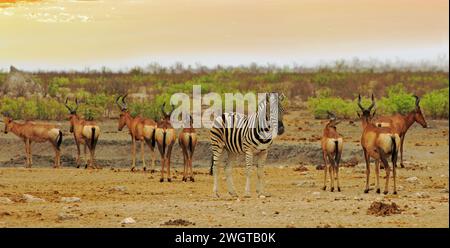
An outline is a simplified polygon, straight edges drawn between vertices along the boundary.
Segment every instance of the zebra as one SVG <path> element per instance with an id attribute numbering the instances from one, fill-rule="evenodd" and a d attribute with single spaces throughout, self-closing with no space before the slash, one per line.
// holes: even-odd
<path id="1" fill-rule="evenodd" d="M 259 197 L 270 196 L 264 192 L 263 173 L 263 168 L 268 154 L 268 150 L 276 136 L 284 133 L 284 125 L 282 120 L 284 111 L 282 103 L 285 97 L 284 94 L 272 93 L 265 93 L 265 98 L 258 105 L 256 113 L 246 115 L 234 112 L 230 113 L 225 113 L 215 118 L 213 126 L 210 130 L 210 134 L 212 153 L 212 157 L 210 174 L 214 175 L 214 181 L 213 192 L 215 197 L 219 197 L 218 190 L 218 171 L 217 167 L 220 157 L 225 149 L 228 153 L 228 158 L 225 164 L 225 170 L 228 192 L 233 197 L 237 197 L 234 187 L 232 177 L 232 169 L 230 162 L 234 157 L 241 154 L 245 154 L 246 168 L 246 176 L 245 197 L 250 197 L 250 184 L 251 166 L 253 163 L 253 157 L 257 156 L 258 160 L 257 167 L 257 187 L 256 191 Z M 270 110 L 266 107 L 270 105 Z"/>

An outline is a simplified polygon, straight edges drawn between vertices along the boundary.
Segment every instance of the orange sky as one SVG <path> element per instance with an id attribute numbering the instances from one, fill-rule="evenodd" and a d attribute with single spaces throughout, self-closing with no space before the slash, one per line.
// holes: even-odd
<path id="1" fill-rule="evenodd" d="M 11 64 L 33 69 L 38 68 L 74 68 L 97 67 L 104 65 L 115 68 L 143 65 L 153 62 L 168 64 L 178 61 L 193 64 L 197 62 L 208 65 L 221 64 L 246 64 L 250 62 L 288 64 L 306 64 L 343 58 L 376 58 L 382 60 L 398 58 L 404 60 L 432 59 L 439 55 L 448 55 L 449 0 L 341 0 L 156 0 L 50 1 L 10 1 L 0 0 L 0 68 L 7 68 Z"/>

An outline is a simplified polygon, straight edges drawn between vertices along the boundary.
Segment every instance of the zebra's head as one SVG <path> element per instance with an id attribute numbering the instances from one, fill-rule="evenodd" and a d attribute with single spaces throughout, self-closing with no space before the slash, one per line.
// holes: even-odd
<path id="1" fill-rule="evenodd" d="M 270 126 L 275 127 L 276 134 L 281 136 L 284 132 L 284 126 L 283 121 L 284 109 L 283 104 L 282 104 L 286 97 L 282 92 L 281 94 L 273 92 L 271 93 L 266 94 L 266 106 L 269 106 L 268 108 L 266 107 L 266 120 L 268 120 L 270 124 Z"/>

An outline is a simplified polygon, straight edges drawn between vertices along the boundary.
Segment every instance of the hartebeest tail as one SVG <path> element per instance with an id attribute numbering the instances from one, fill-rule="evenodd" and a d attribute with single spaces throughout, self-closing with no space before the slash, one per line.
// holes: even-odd
<path id="1" fill-rule="evenodd" d="M 366 185 L 364 193 L 368 193 L 369 189 L 370 163 L 370 158 L 375 159 L 376 181 L 377 193 L 380 193 L 379 179 L 380 159 L 383 164 L 386 172 L 386 180 L 384 194 L 388 194 L 388 188 L 390 173 L 390 168 L 387 159 L 389 154 L 391 155 L 394 186 L 394 194 L 397 194 L 396 187 L 396 168 L 397 156 L 399 148 L 400 137 L 398 133 L 393 132 L 392 128 L 382 127 L 377 127 L 372 121 L 374 114 L 370 113 L 375 104 L 374 97 L 372 93 L 372 104 L 366 109 L 361 104 L 361 96 L 358 97 L 358 107 L 362 110 L 362 114 L 357 113 L 360 117 L 362 122 L 363 132 L 361 138 L 361 143 L 363 150 L 366 163 Z"/>
<path id="2" fill-rule="evenodd" d="M 91 167 L 92 168 L 101 168 L 95 164 L 95 155 L 96 145 L 98 141 L 100 134 L 100 128 L 94 121 L 86 120 L 82 117 L 78 116 L 77 111 L 79 104 L 77 99 L 75 99 L 76 108 L 73 108 L 68 105 L 68 100 L 66 97 L 65 105 L 69 112 L 70 130 L 73 133 L 76 146 L 77 146 L 77 156 L 76 160 L 77 168 L 81 167 L 80 166 L 80 155 L 81 157 L 80 145 L 83 144 L 84 148 L 84 154 L 86 162 L 85 168 Z M 87 149 L 89 149 L 90 157 L 89 162 L 87 159 Z"/>
<path id="3" fill-rule="evenodd" d="M 381 127 L 387 127 L 391 129 L 393 133 L 398 133 L 400 137 L 400 164 L 402 168 L 404 168 L 403 157 L 403 146 L 406 134 L 409 128 L 416 122 L 420 124 L 423 128 L 427 128 L 427 123 L 421 110 L 420 105 L 420 98 L 414 94 L 415 102 L 415 109 L 407 114 L 405 115 L 397 114 L 390 116 L 384 116 L 375 118 L 373 122 L 374 122 L 376 126 Z"/>
<path id="4" fill-rule="evenodd" d="M 62 142 L 63 138 L 63 134 L 61 130 L 59 130 L 59 134 L 57 142 L 57 149 L 60 150 L 62 149 L 60 149 Z"/>
<path id="5" fill-rule="evenodd" d="M 160 182 L 164 182 L 164 170 L 167 166 L 167 178 L 168 182 L 171 182 L 170 165 L 170 161 L 172 148 L 175 142 L 176 138 L 175 130 L 173 128 L 170 122 L 170 117 L 175 107 L 172 104 L 172 111 L 167 114 L 164 110 L 165 102 L 161 107 L 162 115 L 163 113 L 163 118 L 157 123 L 157 127 L 155 133 L 156 142 L 161 156 L 161 175 Z"/>
<path id="6" fill-rule="evenodd" d="M 6 113 L 3 121 L 5 125 L 4 133 L 6 134 L 10 131 L 23 140 L 25 144 L 26 160 L 25 167 L 32 168 L 32 162 L 31 143 L 36 142 L 40 143 L 47 142 L 51 143 L 54 149 L 55 153 L 54 168 L 59 168 L 61 165 L 60 161 L 62 138 L 63 140 L 63 134 L 61 130 L 55 125 L 44 123 L 36 123 L 28 121 L 24 123 L 20 123 L 16 122 Z"/>
<path id="7" fill-rule="evenodd" d="M 179 135 L 179 144 L 182 149 L 183 154 L 184 164 L 183 181 L 187 181 L 188 177 L 193 183 L 194 179 L 192 165 L 192 160 L 195 149 L 197 142 L 197 136 L 194 128 L 193 127 L 193 122 L 192 117 L 188 114 L 189 120 L 189 126 L 184 128 L 183 129 Z M 190 176 L 187 176 L 187 174 L 190 174 Z"/>
<path id="8" fill-rule="evenodd" d="M 331 182 L 330 180 L 331 186 L 330 184 L 331 191 L 334 191 L 334 180 L 338 181 L 337 182 L 337 187 L 338 191 L 341 191 L 339 180 L 339 165 L 342 152 L 343 148 L 343 139 L 341 135 L 336 131 L 336 126 L 339 122 L 334 114 L 330 112 L 328 112 L 329 121 L 324 128 L 321 143 L 323 159 L 325 164 L 324 173 L 324 184 L 322 189 L 326 191 L 327 176 L 327 172 L 329 171 Z"/>
<path id="9" fill-rule="evenodd" d="M 150 148 L 152 159 L 151 172 L 154 172 L 155 165 L 156 161 L 155 146 L 155 132 L 157 124 L 154 120 L 146 118 L 140 116 L 132 117 L 128 110 L 127 105 L 125 100 L 128 95 L 124 94 L 126 95 L 117 97 L 116 102 L 121 112 L 119 120 L 119 124 L 118 129 L 120 132 L 126 125 L 129 130 L 132 141 L 132 158 L 131 171 L 135 171 L 136 161 L 136 141 L 141 141 L 141 153 L 143 168 L 144 171 L 146 171 L 146 167 L 144 149 L 144 143 L 146 143 Z"/>

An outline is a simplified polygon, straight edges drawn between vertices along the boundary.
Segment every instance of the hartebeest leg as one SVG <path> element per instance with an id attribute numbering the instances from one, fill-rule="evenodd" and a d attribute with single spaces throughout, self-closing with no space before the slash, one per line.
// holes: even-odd
<path id="1" fill-rule="evenodd" d="M 189 160 L 190 176 L 191 183 L 192 182 L 196 181 L 194 179 L 194 177 L 192 165 L 192 155 L 191 153 Z"/>
<path id="2" fill-rule="evenodd" d="M 145 142 L 143 138 L 141 141 L 141 156 L 143 167 L 144 173 L 146 170 L 145 157 L 144 150 L 145 144 L 144 144 Z"/>
<path id="3" fill-rule="evenodd" d="M 171 153 L 173 146 L 174 145 L 169 145 L 168 147 L 167 156 L 167 160 L 166 158 L 167 163 L 168 173 L 168 182 L 171 182 L 171 178 L 172 180 L 170 170 L 171 157 Z"/>
<path id="4" fill-rule="evenodd" d="M 378 152 L 380 156 L 380 158 L 384 166 L 386 172 L 386 176 L 385 189 L 383 193 L 386 194 L 388 193 L 388 189 L 390 173 L 390 169 L 389 164 L 386 158 L 387 158 L 386 154 L 382 149 L 378 148 Z"/>
<path id="5" fill-rule="evenodd" d="M 405 168 L 403 161 L 403 147 L 405 136 L 407 134 L 403 134 L 401 137 L 400 147 L 400 151 L 401 163 L 400 162 L 401 168 Z"/>
<path id="6" fill-rule="evenodd" d="M 151 155 L 152 159 L 151 166 L 151 173 L 154 173 L 155 172 L 156 160 L 156 148 L 151 146 Z"/>
<path id="7" fill-rule="evenodd" d="M 334 172 L 334 168 L 335 164 L 333 159 L 329 154 L 328 156 L 328 160 L 330 163 L 328 164 L 328 168 L 325 168 L 329 170 L 330 178 L 330 191 L 333 192 L 334 190 L 334 179 L 335 177 Z"/>
<path id="8" fill-rule="evenodd" d="M 88 169 L 86 168 L 91 167 L 91 163 L 88 159 L 87 154 L 87 146 L 85 141 L 84 146 L 84 158 L 86 165 L 85 164 L 85 169 Z"/>
<path id="9" fill-rule="evenodd" d="M 380 162 L 377 158 L 377 160 L 375 160 L 375 164 L 376 180 L 376 192 L 379 193 L 380 193 L 379 175 L 380 173 Z"/>
<path id="10" fill-rule="evenodd" d="M 250 152 L 252 151 L 247 151 L 245 155 L 246 165 L 246 178 L 245 195 L 243 196 L 248 197 L 250 197 L 251 196 L 250 191 L 250 184 L 251 174 L 251 170 L 253 163 L 253 154 Z"/>
<path id="11" fill-rule="evenodd" d="M 323 152 L 322 155 L 323 155 L 324 165 L 324 182 L 323 186 L 324 185 L 322 189 L 325 190 L 326 190 L 327 176 L 328 167 L 327 166 L 327 157 L 326 152 Z"/>
<path id="12" fill-rule="evenodd" d="M 77 154 L 76 163 L 78 169 L 80 166 L 81 151 L 80 147 L 80 143 L 76 140 L 75 141 L 77 149 Z"/>
<path id="13" fill-rule="evenodd" d="M 136 154 L 136 141 L 134 137 L 132 137 L 132 160 L 131 171 L 134 172 L 135 170 Z"/>
<path id="14" fill-rule="evenodd" d="M 188 163 L 188 156 L 186 148 L 183 146 L 182 145 L 183 161 L 183 176 L 182 181 L 187 181 L 187 177 Z"/>
<path id="15" fill-rule="evenodd" d="M 339 153 L 337 157 L 337 160 L 335 162 L 335 168 L 336 172 L 335 173 L 336 175 L 337 187 L 339 193 L 341 191 L 340 187 L 339 178 L 339 166 L 341 157 L 341 153 Z"/>
<path id="16" fill-rule="evenodd" d="M 396 174 L 397 160 L 397 156 L 394 156 L 394 158 L 392 162 L 393 164 L 393 179 L 394 189 L 393 193 L 396 194 L 397 194 L 396 187 Z"/>
<path id="17" fill-rule="evenodd" d="M 365 188 L 364 193 L 368 193 L 369 191 L 369 184 L 370 168 L 370 160 L 368 152 L 363 147 L 364 156 L 366 164 L 366 184 Z"/>

